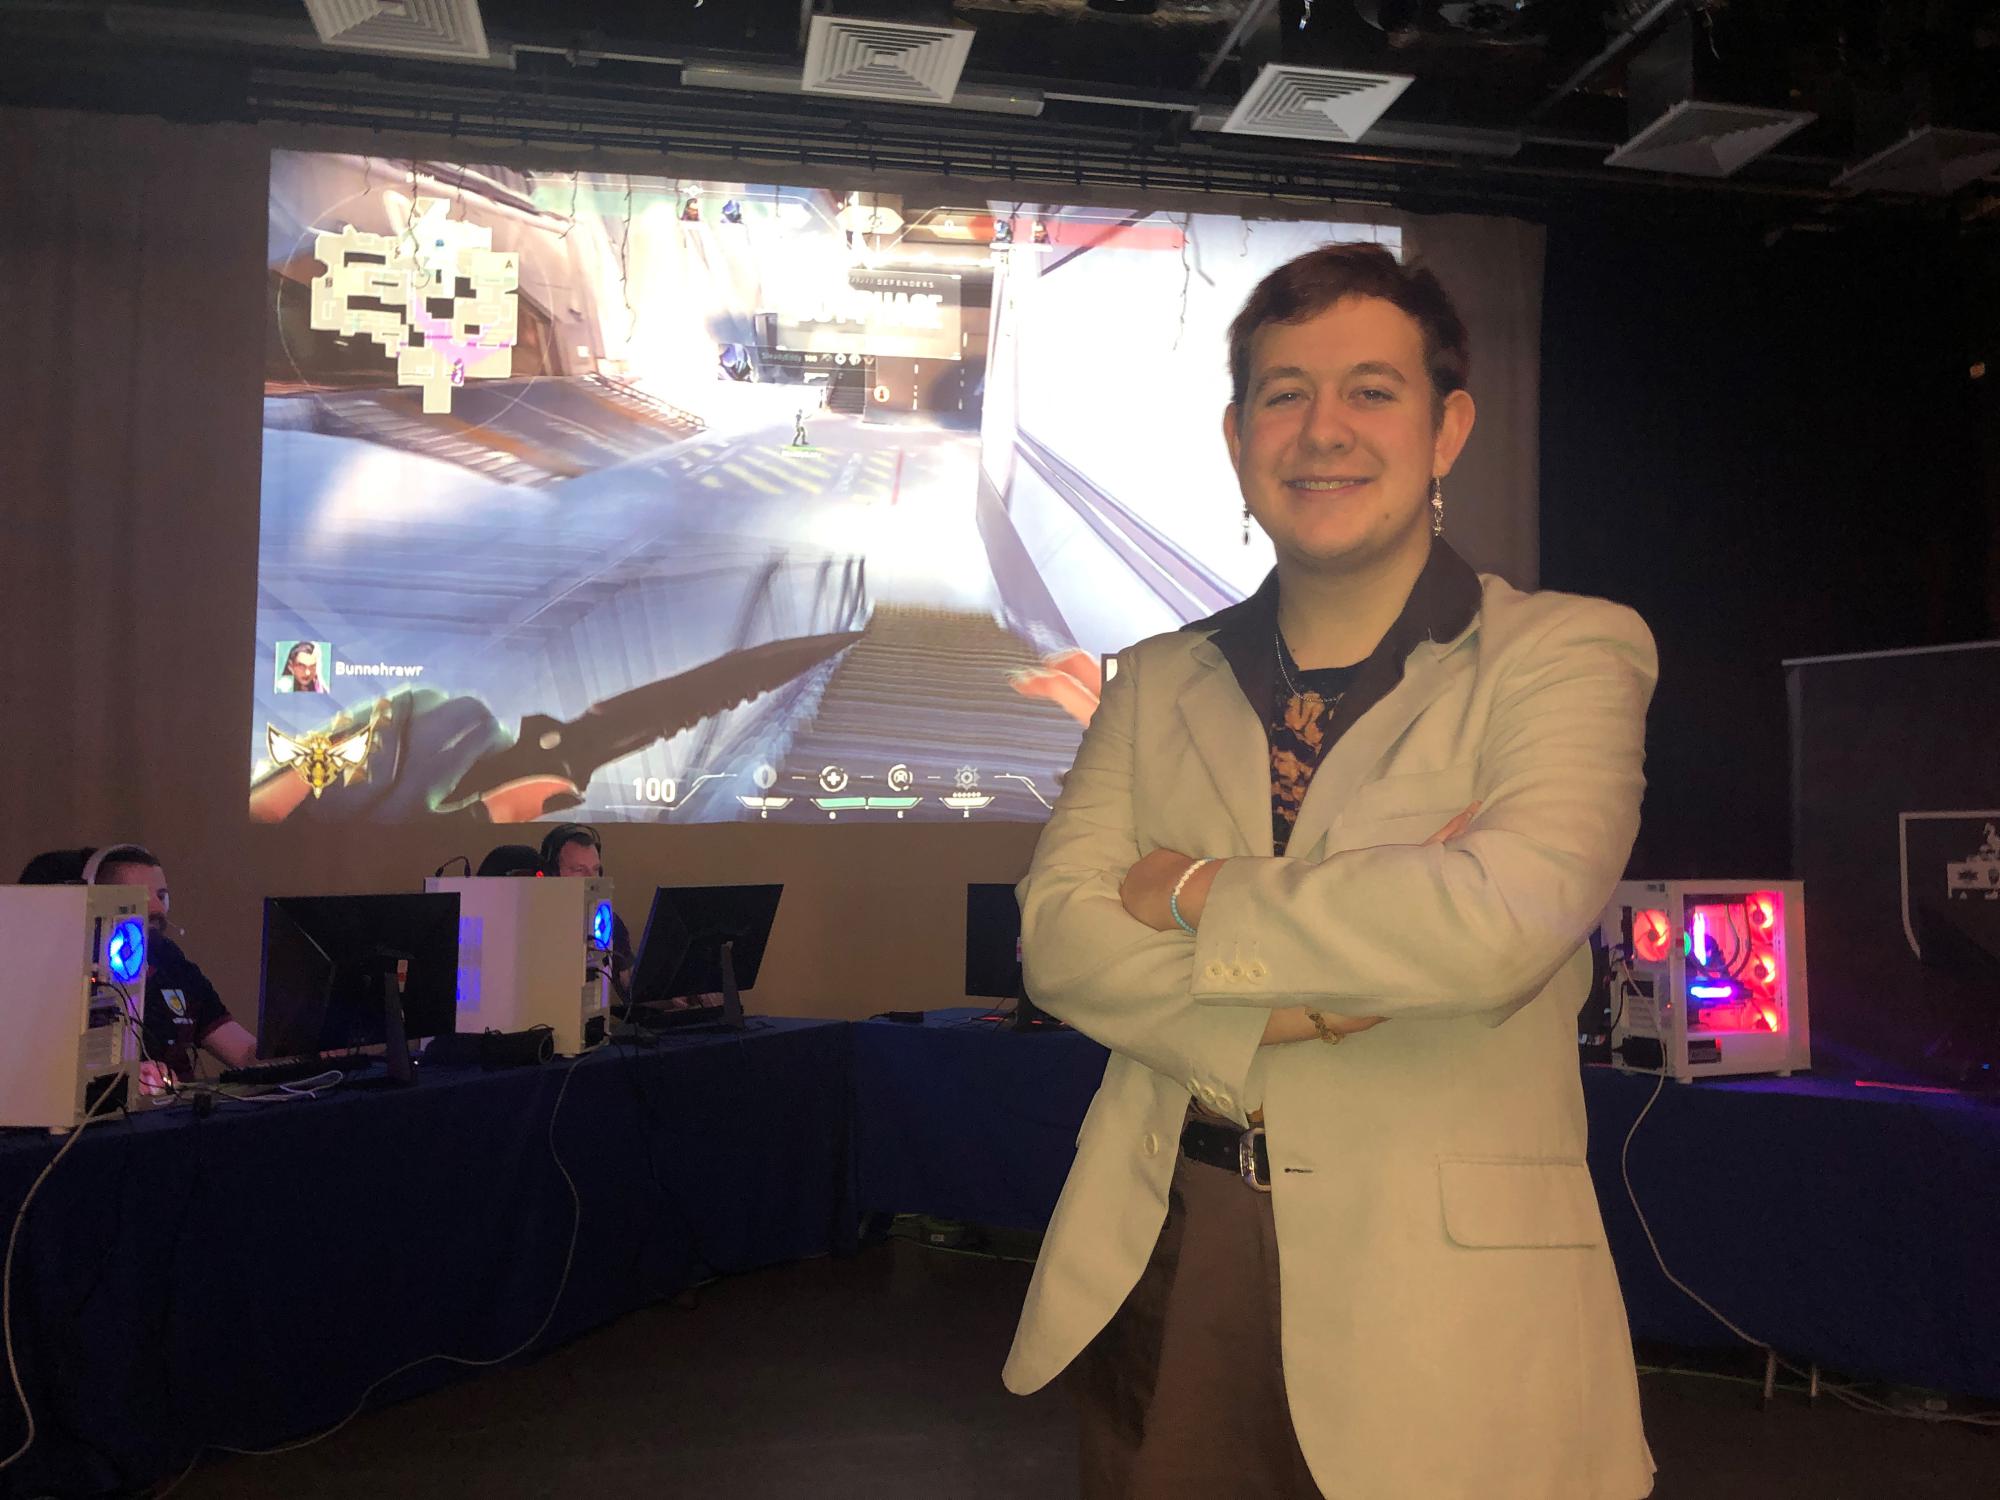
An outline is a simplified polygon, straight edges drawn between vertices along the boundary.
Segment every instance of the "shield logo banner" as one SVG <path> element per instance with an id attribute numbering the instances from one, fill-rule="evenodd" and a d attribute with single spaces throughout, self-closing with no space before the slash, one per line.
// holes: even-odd
<path id="1" fill-rule="evenodd" d="M 1923 958 L 1922 932 L 1928 921 L 1941 921 L 1989 952 L 2000 956 L 2000 809 L 1946 811 L 1906 811 L 1899 814 L 1901 923 L 1912 953 Z"/>

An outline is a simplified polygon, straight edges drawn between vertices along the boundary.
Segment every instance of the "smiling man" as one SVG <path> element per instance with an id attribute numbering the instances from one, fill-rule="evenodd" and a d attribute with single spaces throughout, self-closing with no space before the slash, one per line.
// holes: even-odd
<path id="1" fill-rule="evenodd" d="M 1247 512 L 1273 539 L 1276 570 L 1243 604 L 1122 653 L 1020 891 L 1029 994 L 1113 1052 L 1033 1279 L 1005 1379 L 1025 1392 L 1072 1367 L 1087 1500 L 1196 1494 L 1360 1500 L 1636 1500 L 1652 1488 L 1628 1331 L 1588 1171 L 1573 1021 L 1591 976 L 1585 939 L 1622 871 L 1638 826 L 1645 714 L 1657 670 L 1650 633 L 1629 609 L 1477 576 L 1443 540 L 1443 484 L 1474 428 L 1465 327 L 1436 279 L 1374 246 L 1324 247 L 1278 269 L 1255 290 L 1230 330 L 1232 398 L 1222 425 Z"/>

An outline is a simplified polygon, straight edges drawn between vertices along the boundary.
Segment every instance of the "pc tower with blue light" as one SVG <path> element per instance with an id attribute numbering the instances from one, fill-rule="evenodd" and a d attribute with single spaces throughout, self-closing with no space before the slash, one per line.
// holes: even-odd
<path id="1" fill-rule="evenodd" d="M 612 1005 L 613 888 L 611 879 L 499 877 L 429 878 L 426 891 L 457 894 L 460 905 L 457 1031 L 516 1033 L 547 1025 L 557 1055 L 577 1055 L 604 1033 Z"/>
<path id="2" fill-rule="evenodd" d="M 7 1041 L 0 1049 L 0 1127 L 40 1128 L 63 1134 L 76 1126 L 109 1089 L 126 1088 L 140 1058 L 147 957 L 147 892 L 133 886 L 0 886 L 0 1019 Z"/>

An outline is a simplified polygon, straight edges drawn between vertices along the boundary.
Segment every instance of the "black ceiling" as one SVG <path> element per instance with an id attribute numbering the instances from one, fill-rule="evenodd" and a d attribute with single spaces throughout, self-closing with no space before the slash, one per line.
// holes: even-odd
<path id="1" fill-rule="evenodd" d="M 300 0 L 123 0 L 0 0 L 0 100 L 143 110 L 193 118 L 333 119 L 428 128 L 476 116 L 534 142 L 566 119 L 574 129 L 655 130 L 664 145 L 763 130 L 928 143 L 1059 154 L 1064 148 L 1179 170 L 1175 185 L 1202 186 L 1201 170 L 1270 173 L 1311 183 L 1455 197 L 1668 191 L 1773 199 L 1841 216 L 1870 211 L 1828 187 L 1839 170 L 1923 123 L 2000 131 L 2000 0 L 1355 0 L 866 0 L 832 0 L 832 12 L 973 27 L 966 79 L 1047 93 L 1039 120 L 972 119 L 965 112 L 681 88 L 681 65 L 715 60 L 796 68 L 809 0 L 481 0 L 496 65 L 418 62 L 320 47 Z M 1633 129 L 1628 70 L 1664 26 L 1692 25 L 1694 90 L 1703 100 L 1811 110 L 1819 119 L 1726 183 L 1663 181 L 1601 165 Z M 1193 131 L 1192 110 L 1203 101 L 1227 110 L 1265 61 L 1408 74 L 1415 79 L 1382 122 L 1400 128 L 1394 149 L 1264 141 Z M 1964 190 L 1948 212 L 1986 218 L 2000 189 L 1990 180 Z M 424 112 L 397 106 L 424 98 L 444 104 Z"/>

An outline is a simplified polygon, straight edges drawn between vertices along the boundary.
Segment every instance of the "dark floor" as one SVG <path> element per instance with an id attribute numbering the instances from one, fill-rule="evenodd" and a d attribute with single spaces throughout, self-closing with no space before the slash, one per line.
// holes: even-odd
<path id="1" fill-rule="evenodd" d="M 713 1284 L 689 1307 L 661 1306 L 630 1316 L 527 1367 L 489 1374 L 363 1417 L 327 1441 L 288 1456 L 211 1460 L 172 1491 L 175 1499 L 365 1497 L 696 1496 L 744 1500 L 1058 1500 L 1075 1493 L 1070 1409 L 1058 1391 L 1023 1399 L 1005 1393 L 998 1378 L 1030 1267 L 891 1241 L 848 1261 L 816 1261 Z M 1761 1412 L 1755 1386 L 1710 1377 L 1656 1374 L 1642 1378 L 1648 1434 L 1661 1470 L 1658 1500 L 1993 1500 L 2000 1495 L 2000 1433 L 1873 1416 L 1789 1396 Z"/>

